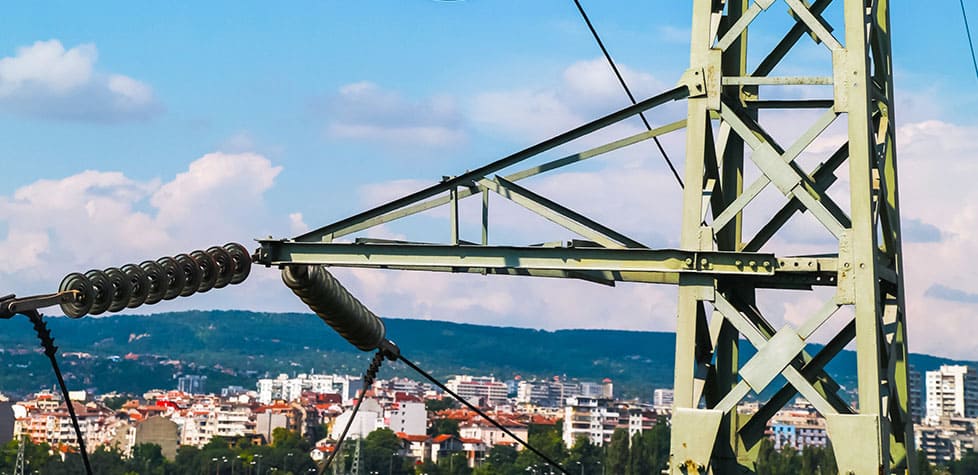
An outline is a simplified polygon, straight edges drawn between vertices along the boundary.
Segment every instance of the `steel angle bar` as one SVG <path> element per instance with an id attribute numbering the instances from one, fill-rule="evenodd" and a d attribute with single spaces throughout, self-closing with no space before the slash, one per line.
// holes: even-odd
<path id="1" fill-rule="evenodd" d="M 810 31 L 807 25 L 801 18 L 796 16 L 796 22 L 789 31 L 772 51 L 761 62 L 751 75 L 754 76 L 767 76 L 780 62 L 794 46 L 802 36 Z M 814 15 L 820 15 L 832 2 L 832 0 L 817 0 L 808 10 Z"/>
<path id="2" fill-rule="evenodd" d="M 826 76 L 728 76 L 721 79 L 721 84 L 725 86 L 732 85 L 746 86 L 779 85 L 833 85 L 833 78 Z"/>
<path id="3" fill-rule="evenodd" d="M 665 272 L 609 271 L 573 271 L 542 269 L 508 268 L 499 268 L 435 266 L 428 267 L 420 266 L 385 266 L 385 270 L 463 273 L 490 275 L 503 275 L 576 279 L 611 286 L 617 282 L 660 284 L 669 284 L 674 285 L 678 283 L 680 274 Z M 374 268 L 370 266 L 362 266 L 364 268 Z M 360 268 L 361 266 L 346 266 Z"/>
<path id="4" fill-rule="evenodd" d="M 740 37 L 750 24 L 760 13 L 768 8 L 773 2 L 773 0 L 767 0 L 759 1 L 755 0 L 751 5 L 719 40 L 714 48 L 723 51 L 727 50 L 730 45 Z"/>
<path id="5" fill-rule="evenodd" d="M 770 178 L 762 168 L 762 175 L 755 180 L 748 188 L 719 214 L 714 220 L 713 225 L 715 229 L 721 229 L 750 203 L 770 182 Z M 790 148 L 779 155 L 786 163 L 791 163 L 823 132 L 833 123 L 838 116 L 834 111 L 828 110 L 823 114 L 808 128 L 804 134 L 795 141 Z M 730 109 L 726 114 L 720 112 L 738 135 L 750 134 L 750 128 L 747 123 L 739 119 L 737 112 Z M 778 144 L 771 144 L 778 151 Z M 762 146 L 758 144 L 758 148 Z"/>
<path id="6" fill-rule="evenodd" d="M 295 237 L 297 241 L 311 242 L 320 241 L 336 231 L 408 206 L 460 186 L 468 186 L 471 182 L 545 152 L 601 129 L 620 122 L 641 112 L 666 103 L 688 97 L 689 93 L 688 87 L 684 84 L 660 94 L 644 100 L 634 105 L 624 108 L 493 162 L 408 195 L 339 221 Z"/>
<path id="7" fill-rule="evenodd" d="M 687 120 L 683 119 L 671 123 L 596 147 L 535 166 L 505 176 L 506 179 L 514 182 L 569 165 L 580 162 L 684 128 Z M 336 228 L 336 223 L 328 226 L 331 230 L 323 236 L 329 237 L 328 241 L 382 224 L 426 211 L 450 203 L 452 198 L 446 195 L 428 199 L 417 203 L 345 226 Z M 457 190 L 457 199 L 461 200 L 478 192 L 478 188 L 472 187 L 462 187 Z"/>
<path id="8" fill-rule="evenodd" d="M 754 347 L 760 351 L 769 340 L 755 324 L 719 293 L 715 297 L 714 305 Z M 790 361 L 780 372 L 795 388 L 801 394 L 822 414 L 834 414 L 838 412 L 832 404 L 809 382 Z"/>
<path id="9" fill-rule="evenodd" d="M 694 273 L 714 275 L 736 274 L 765 276 L 774 275 L 780 262 L 772 254 L 713 251 L 689 251 L 670 249 L 613 249 L 586 247 L 541 247 L 446 245 L 318 243 L 271 240 L 261 240 L 257 263 L 268 265 L 305 264 L 370 267 L 374 268 L 455 267 L 542 269 L 585 271 L 616 271 Z M 797 270 L 804 273 L 808 270 Z"/>
<path id="10" fill-rule="evenodd" d="M 749 252 L 757 252 L 796 212 L 804 212 L 805 208 L 793 195 L 788 202 L 766 223 L 744 247 L 743 250 Z M 838 178 L 833 174 L 848 157 L 848 143 L 841 146 L 827 161 L 817 167 L 810 177 L 816 187 L 823 191 L 828 189 Z"/>
<path id="11" fill-rule="evenodd" d="M 748 107 L 760 109 L 826 109 L 834 106 L 834 100 L 828 99 L 815 99 L 811 100 L 747 100 Z"/>
<path id="12" fill-rule="evenodd" d="M 679 283 L 680 273 L 672 272 L 642 271 L 573 271 L 542 269 L 465 267 L 459 266 L 414 266 L 384 266 L 385 270 L 419 271 L 492 275 L 526 276 L 577 279 L 611 286 L 618 282 L 675 285 Z M 780 273 L 770 276 L 750 276 L 747 281 L 741 276 L 737 276 L 737 283 L 758 289 L 801 290 L 810 290 L 815 286 L 834 286 L 835 274 L 830 272 L 794 272 L 792 273 Z M 344 266 L 351 267 L 376 268 L 376 266 Z"/>
<path id="13" fill-rule="evenodd" d="M 810 359 L 805 364 L 800 370 L 806 379 L 819 379 L 818 384 L 823 386 L 827 384 L 838 386 L 831 378 L 822 381 L 819 375 L 827 364 L 852 341 L 855 336 L 855 324 L 853 319 L 846 326 Z M 785 385 L 758 410 L 747 424 L 738 431 L 747 440 L 759 440 L 763 435 L 767 422 L 776 412 L 780 410 L 797 394 L 796 389 L 790 384 Z M 842 413 L 853 413 L 852 409 L 845 405 L 835 407 Z"/>
<path id="14" fill-rule="evenodd" d="M 759 193 L 770 180 L 785 196 L 794 196 L 816 217 L 818 221 L 836 237 L 840 238 L 842 233 L 850 222 L 848 218 L 828 195 L 824 194 L 811 185 L 809 176 L 801 170 L 793 160 L 781 159 L 788 156 L 764 131 L 762 127 L 750 118 L 743 117 L 738 108 L 725 103 L 720 115 L 730 123 L 732 128 L 747 141 L 754 151 L 750 157 L 764 175 L 747 190 L 753 193 Z M 795 144 L 799 146 L 792 151 L 795 156 L 835 120 L 838 114 L 831 110 L 824 113 L 811 129 Z M 753 199 L 752 197 L 734 200 L 740 206 L 747 206 L 743 201 Z"/>
<path id="15" fill-rule="evenodd" d="M 760 337 L 767 341 L 776 335 L 775 329 L 771 326 L 755 306 L 749 305 L 742 309 L 738 308 L 729 300 L 724 299 L 725 305 L 738 311 L 740 316 L 755 327 L 760 332 Z M 817 371 L 812 379 L 804 375 L 805 380 L 814 379 L 832 384 L 834 389 L 823 391 L 817 387 L 815 391 L 820 391 L 823 398 L 838 411 L 844 411 L 847 405 L 834 391 L 840 386 L 824 371 Z M 803 347 L 794 360 L 789 364 L 794 368 L 799 370 L 814 358 Z M 825 313 L 819 312 L 814 318 L 820 318 Z M 721 310 L 722 315 L 726 313 Z"/>
<path id="16" fill-rule="evenodd" d="M 504 176 L 508 181 L 518 181 L 548 171 L 581 161 L 660 136 L 686 127 L 686 120 L 683 119 L 646 131 L 579 153 L 571 155 Z"/>
<path id="17" fill-rule="evenodd" d="M 843 48 L 840 42 L 831 34 L 826 27 L 801 0 L 785 0 L 791 9 L 804 24 L 815 34 L 816 38 L 828 47 L 830 51 L 835 51 Z"/>
<path id="18" fill-rule="evenodd" d="M 523 207 L 585 238 L 590 239 L 607 248 L 646 248 L 648 247 L 585 216 L 505 179 L 497 176 L 494 180 L 484 179 L 479 181 L 478 184 Z"/>

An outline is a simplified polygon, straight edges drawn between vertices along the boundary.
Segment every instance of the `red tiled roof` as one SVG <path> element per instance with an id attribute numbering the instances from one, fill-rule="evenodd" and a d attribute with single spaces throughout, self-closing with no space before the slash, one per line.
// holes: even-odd
<path id="1" fill-rule="evenodd" d="M 428 435 L 413 435 L 407 434 L 403 432 L 397 432 L 395 435 L 399 438 L 411 442 L 423 442 L 428 440 Z"/>
<path id="2" fill-rule="evenodd" d="M 420 398 L 414 395 L 407 393 L 398 391 L 400 392 L 396 392 L 394 396 L 395 402 L 423 402 Z"/>
<path id="3" fill-rule="evenodd" d="M 432 440 L 433 443 L 440 443 L 454 437 L 453 435 L 449 434 L 442 434 L 435 436 Z"/>

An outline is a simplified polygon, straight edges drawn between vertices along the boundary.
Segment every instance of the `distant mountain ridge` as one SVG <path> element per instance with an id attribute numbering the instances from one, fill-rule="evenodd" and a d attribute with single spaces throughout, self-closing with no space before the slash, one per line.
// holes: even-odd
<path id="1" fill-rule="evenodd" d="M 336 372 L 358 374 L 364 370 L 371 356 L 355 349 L 314 315 L 293 313 L 261 313 L 245 311 L 189 311 L 146 315 L 119 315 L 84 319 L 50 318 L 49 326 L 61 353 L 87 353 L 93 357 L 68 355 L 62 365 L 71 386 L 100 392 L 117 391 L 141 392 L 153 388 L 174 388 L 176 374 L 207 374 L 211 391 L 234 383 L 251 389 L 260 376 L 299 372 Z M 386 317 L 388 336 L 400 346 L 404 355 L 442 379 L 455 374 L 492 374 L 505 380 L 517 375 L 527 378 L 547 378 L 560 375 L 585 380 L 613 379 L 618 394 L 649 400 L 654 388 L 671 387 L 675 339 L 673 333 L 614 330 L 563 330 L 551 331 Z M 12 319 L 0 337 L 0 364 L 9 368 L 0 375 L 0 391 L 17 394 L 50 386 L 53 378 L 43 358 L 35 352 L 36 338 L 25 319 Z M 852 387 L 855 380 L 855 352 L 844 351 L 827 367 L 830 373 L 839 375 L 839 383 Z M 920 372 L 959 361 L 913 353 L 910 360 Z M 412 376 L 403 365 L 389 364 L 381 371 L 380 378 L 396 375 Z M 745 359 L 754 353 L 747 342 L 742 345 Z"/>

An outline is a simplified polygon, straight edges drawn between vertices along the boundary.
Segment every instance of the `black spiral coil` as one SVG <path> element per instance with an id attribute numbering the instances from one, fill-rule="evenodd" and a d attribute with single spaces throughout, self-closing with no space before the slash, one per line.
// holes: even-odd
<path id="1" fill-rule="evenodd" d="M 61 283 L 59 291 L 77 290 L 81 296 L 73 302 L 61 304 L 61 309 L 66 316 L 77 318 L 87 315 L 96 315 L 106 312 L 117 312 L 127 308 L 133 308 L 175 298 L 243 282 L 249 274 L 252 261 L 248 252 L 241 244 L 229 243 L 222 246 L 215 246 L 203 251 L 198 250 L 172 257 L 163 257 L 155 261 L 148 260 L 138 264 L 127 264 L 118 268 L 112 267 L 102 270 L 93 269 L 83 274 L 73 273 L 66 276 Z"/>
<path id="2" fill-rule="evenodd" d="M 338 282 L 324 267 L 316 265 L 290 265 L 282 268 L 282 278 L 285 284 L 325 322 L 345 339 L 362 351 L 371 351 L 382 347 L 385 341 L 386 329 L 383 321 L 368 309 Z"/>

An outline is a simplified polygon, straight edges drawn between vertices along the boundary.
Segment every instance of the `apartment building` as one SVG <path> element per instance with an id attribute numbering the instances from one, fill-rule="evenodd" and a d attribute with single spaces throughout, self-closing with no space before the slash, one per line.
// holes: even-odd
<path id="1" fill-rule="evenodd" d="M 939 424 L 942 419 L 954 417 L 978 418 L 978 372 L 972 367 L 960 365 L 942 365 L 939 370 L 926 372 L 926 423 L 933 425 Z"/>
<path id="2" fill-rule="evenodd" d="M 508 388 L 506 384 L 493 377 L 482 377 L 466 375 L 456 375 L 447 381 L 446 386 L 465 400 L 477 405 L 482 405 L 493 406 L 505 404 L 508 398 Z"/>
<path id="3" fill-rule="evenodd" d="M 281 374 L 273 379 L 259 379 L 257 384 L 258 400 L 263 404 L 269 404 L 275 401 L 282 401 L 291 402 L 299 399 L 305 391 L 317 394 L 339 394 L 345 404 L 353 399 L 362 388 L 362 382 L 360 377 L 347 375 L 299 374 L 292 378 L 285 374 Z"/>

